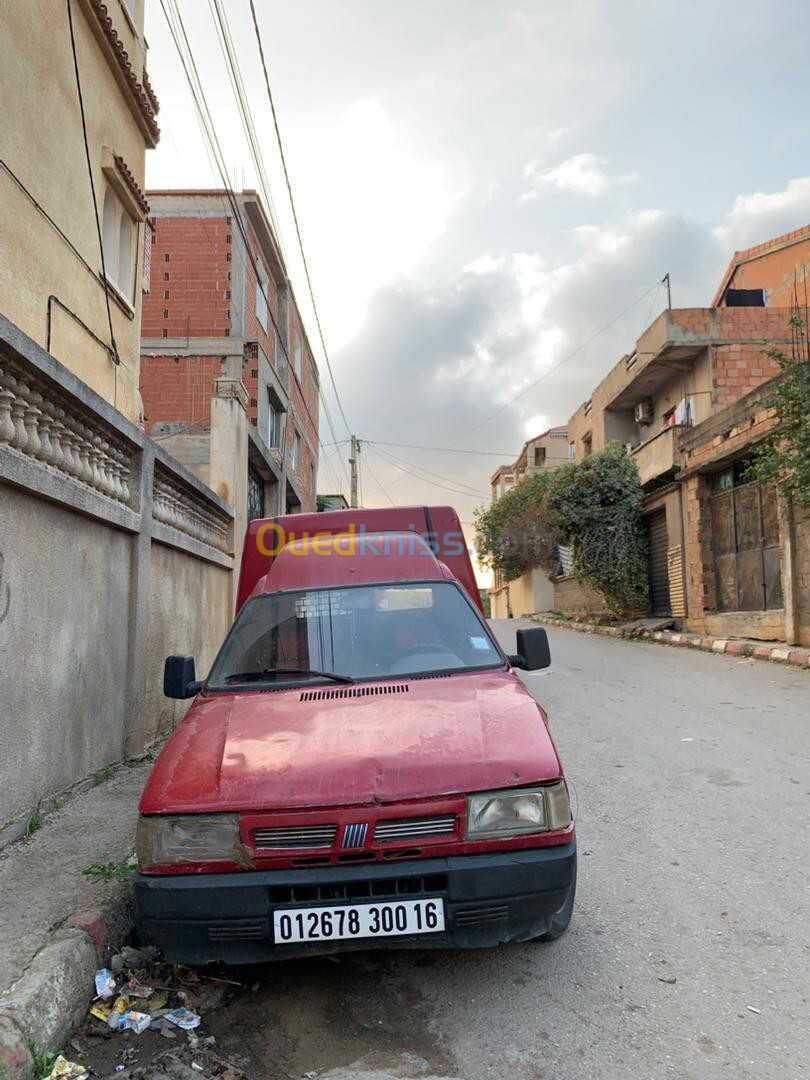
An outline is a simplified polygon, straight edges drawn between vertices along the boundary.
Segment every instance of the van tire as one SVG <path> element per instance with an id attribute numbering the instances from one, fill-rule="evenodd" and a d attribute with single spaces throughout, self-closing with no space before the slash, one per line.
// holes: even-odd
<path id="1" fill-rule="evenodd" d="M 561 937 L 568 928 L 571 920 L 576 894 L 576 872 L 569 890 L 568 895 L 561 909 L 551 918 L 548 930 L 533 939 L 538 942 L 545 943 L 554 941 Z"/>

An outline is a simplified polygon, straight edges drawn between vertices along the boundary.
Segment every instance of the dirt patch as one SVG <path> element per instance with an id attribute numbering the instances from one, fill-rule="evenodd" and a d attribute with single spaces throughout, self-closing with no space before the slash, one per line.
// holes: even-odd
<path id="1" fill-rule="evenodd" d="M 371 952 L 241 968 L 183 969 L 185 981 L 178 983 L 176 972 L 164 967 L 138 971 L 138 978 L 153 985 L 174 987 L 170 1005 L 181 1003 L 199 1013 L 202 1023 L 193 1031 L 176 1030 L 163 1023 L 138 1035 L 131 1031 L 113 1032 L 91 1016 L 71 1043 L 67 1055 L 91 1068 L 96 1076 L 126 1080 L 180 1080 L 192 1076 L 220 1080 L 287 1080 L 349 1067 L 362 1060 L 364 1071 L 400 1067 L 404 1058 L 422 1063 L 415 1075 L 421 1075 L 428 1068 L 435 1074 L 453 1074 L 453 1065 L 430 1032 L 430 1012 L 412 979 L 419 977 L 420 965 L 433 959 L 380 952 Z"/>

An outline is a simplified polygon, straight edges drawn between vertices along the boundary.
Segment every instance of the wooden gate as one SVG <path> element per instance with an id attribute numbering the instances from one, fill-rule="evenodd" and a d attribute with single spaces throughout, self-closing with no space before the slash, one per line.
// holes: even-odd
<path id="1" fill-rule="evenodd" d="M 738 468 L 712 476 L 713 494 L 710 501 L 713 551 L 714 555 L 717 607 L 718 611 L 744 611 L 777 609 L 783 606 L 776 493 L 773 488 L 754 482 L 740 483 L 745 470 Z"/>

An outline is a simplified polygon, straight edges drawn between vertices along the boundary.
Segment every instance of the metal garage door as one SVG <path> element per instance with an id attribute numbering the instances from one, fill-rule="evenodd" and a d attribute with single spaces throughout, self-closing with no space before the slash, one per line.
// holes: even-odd
<path id="1" fill-rule="evenodd" d="M 666 510 L 661 509 L 648 516 L 646 520 L 648 535 L 648 573 L 651 614 L 655 616 L 667 616 L 672 614 L 669 587 L 668 562 L 668 538 Z"/>

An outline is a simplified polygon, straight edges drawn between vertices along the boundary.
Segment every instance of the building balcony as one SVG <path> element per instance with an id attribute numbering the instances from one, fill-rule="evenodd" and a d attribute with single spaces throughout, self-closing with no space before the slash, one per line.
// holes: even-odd
<path id="1" fill-rule="evenodd" d="M 672 478 L 681 466 L 681 455 L 679 447 L 681 434 L 688 429 L 688 425 L 673 425 L 663 429 L 633 450 L 632 455 L 637 466 L 642 486 L 646 487 L 655 481 L 662 482 Z"/>

